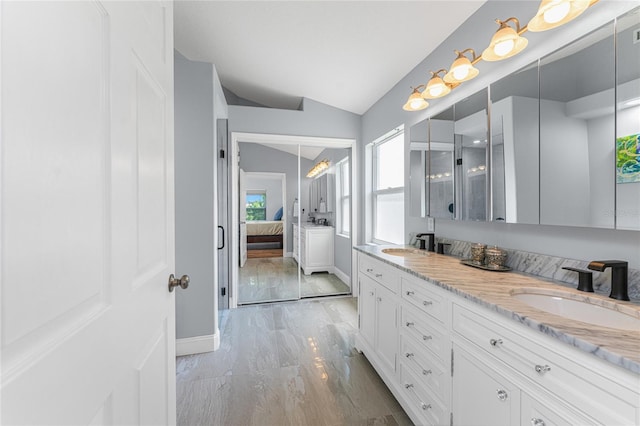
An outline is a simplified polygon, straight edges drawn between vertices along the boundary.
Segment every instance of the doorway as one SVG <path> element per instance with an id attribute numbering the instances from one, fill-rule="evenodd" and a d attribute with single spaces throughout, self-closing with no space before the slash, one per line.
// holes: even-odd
<path id="1" fill-rule="evenodd" d="M 311 188 L 313 179 L 306 177 L 307 171 L 313 167 L 320 153 L 330 152 L 334 149 L 346 153 L 352 163 L 356 165 L 355 140 L 341 139 L 240 133 L 231 133 L 232 157 L 231 186 L 231 208 L 232 228 L 230 241 L 232 288 L 231 308 L 241 304 L 283 300 L 292 300 L 319 295 L 352 294 L 350 276 L 353 276 L 352 243 L 356 238 L 355 204 L 351 209 L 347 220 L 352 223 L 350 235 L 337 237 L 329 214 L 329 219 L 319 221 L 324 227 L 310 222 Z M 240 269 L 240 250 L 245 243 L 240 235 L 241 225 L 240 221 L 241 211 L 247 203 L 241 191 L 240 175 L 245 172 L 251 173 L 252 164 L 260 162 L 262 169 L 274 174 L 277 170 L 287 175 L 286 192 L 282 207 L 284 217 L 287 223 L 283 243 L 284 256 L 280 258 L 254 259 Z M 333 266 L 329 268 L 312 268 L 304 263 L 304 247 L 309 247 L 305 240 L 308 228 L 324 232 L 339 240 L 341 249 L 334 255 L 341 258 L 343 266 L 341 271 L 334 271 Z M 268 289 L 255 290 L 262 295 L 249 301 L 241 295 L 244 291 L 238 287 L 249 281 L 256 287 L 261 281 L 270 283 Z M 355 171 L 349 185 L 355 188 Z M 331 261 L 333 265 L 334 253 L 331 245 Z M 317 248 L 319 243 L 313 243 L 311 247 Z M 304 271 L 300 265 L 308 267 Z M 250 191 L 250 184 L 245 189 Z M 243 147 L 247 149 L 243 155 Z"/>

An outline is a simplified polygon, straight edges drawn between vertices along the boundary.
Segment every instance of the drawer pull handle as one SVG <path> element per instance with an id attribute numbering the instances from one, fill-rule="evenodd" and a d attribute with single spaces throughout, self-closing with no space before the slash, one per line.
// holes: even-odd
<path id="1" fill-rule="evenodd" d="M 423 301 L 423 305 L 426 306 L 432 305 L 434 303 L 431 301 Z"/>
<path id="2" fill-rule="evenodd" d="M 406 327 L 410 327 L 414 326 L 414 322 L 406 322 Z"/>
<path id="3" fill-rule="evenodd" d="M 406 291 L 406 295 L 409 296 L 411 296 L 415 294 L 415 292 L 413 291 Z"/>
<path id="4" fill-rule="evenodd" d="M 410 358 L 414 356 L 414 354 L 412 353 L 407 353 L 404 355 L 408 358 Z"/>
<path id="5" fill-rule="evenodd" d="M 424 341 L 431 340 L 432 338 L 432 336 L 424 335 L 423 334 L 423 339 Z"/>
<path id="6" fill-rule="evenodd" d="M 531 421 L 532 426 L 545 426 L 545 421 L 539 418 L 532 418 Z"/>
<path id="7" fill-rule="evenodd" d="M 545 366 L 540 365 L 536 365 L 535 367 L 535 371 L 538 373 L 543 374 L 551 370 L 551 367 L 548 365 L 543 365 Z"/>
<path id="8" fill-rule="evenodd" d="M 503 342 L 503 340 L 501 339 L 490 339 L 490 345 L 494 347 L 498 347 L 497 346 L 502 344 Z"/>
<path id="9" fill-rule="evenodd" d="M 369 268 L 367 268 L 366 271 L 369 272 L 373 272 L 373 269 Z"/>
<path id="10" fill-rule="evenodd" d="M 383 300 L 381 299 L 383 298 L 379 297 L 376 299 L 380 302 Z"/>
<path id="11" fill-rule="evenodd" d="M 421 403 L 421 407 L 424 411 L 425 410 L 431 409 L 431 405 L 429 404 Z"/>
<path id="12" fill-rule="evenodd" d="M 505 390 L 499 389 L 497 391 L 497 396 L 499 400 L 504 402 L 505 401 L 508 399 L 508 394 Z"/>
<path id="13" fill-rule="evenodd" d="M 379 273 L 381 274 L 375 274 L 376 277 L 382 277 L 383 274 Z"/>
<path id="14" fill-rule="evenodd" d="M 423 375 L 427 375 L 432 374 L 432 370 L 424 370 L 423 368 L 422 373 Z"/>
<path id="15" fill-rule="evenodd" d="M 405 384 L 405 389 L 409 389 L 413 387 L 415 385 L 411 384 Z"/>

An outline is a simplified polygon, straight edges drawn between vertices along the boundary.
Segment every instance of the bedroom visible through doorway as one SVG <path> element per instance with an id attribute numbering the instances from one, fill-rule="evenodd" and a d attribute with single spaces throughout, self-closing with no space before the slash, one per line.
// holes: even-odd
<path id="1" fill-rule="evenodd" d="M 245 171 L 244 176 L 244 193 L 243 197 L 246 219 L 246 239 L 243 243 L 247 245 L 247 259 L 284 257 L 284 239 L 287 226 L 287 216 L 283 214 L 286 201 L 286 173 Z"/>

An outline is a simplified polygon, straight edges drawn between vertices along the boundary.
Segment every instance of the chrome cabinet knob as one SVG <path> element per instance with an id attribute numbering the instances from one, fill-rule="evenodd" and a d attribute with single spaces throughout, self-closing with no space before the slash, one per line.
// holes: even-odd
<path id="1" fill-rule="evenodd" d="M 413 387 L 415 385 L 411 384 L 405 384 L 405 389 L 409 389 Z"/>
<path id="2" fill-rule="evenodd" d="M 375 274 L 376 277 L 382 277 L 383 274 Z"/>
<path id="3" fill-rule="evenodd" d="M 169 292 L 173 292 L 175 287 L 179 287 L 183 289 L 184 289 L 188 288 L 190 280 L 189 276 L 188 275 L 184 275 L 180 278 L 179 279 L 174 276 L 174 274 L 171 274 L 169 278 L 168 284 L 168 288 Z"/>
<path id="4" fill-rule="evenodd" d="M 415 294 L 415 292 L 413 291 L 406 291 L 406 295 L 409 296 L 411 296 Z"/>
<path id="5" fill-rule="evenodd" d="M 379 297 L 378 296 L 377 301 L 381 302 L 383 300 L 381 299 L 383 298 Z"/>
<path id="6" fill-rule="evenodd" d="M 504 402 L 505 401 L 508 399 L 508 394 L 505 390 L 501 389 L 498 389 L 497 392 L 497 396 L 499 400 Z"/>
<path id="7" fill-rule="evenodd" d="M 501 339 L 490 339 L 490 345 L 494 347 L 496 347 L 502 344 L 503 342 L 503 340 Z"/>
<path id="8" fill-rule="evenodd" d="M 432 305 L 434 303 L 430 301 L 423 301 L 423 305 L 426 306 Z"/>
<path id="9" fill-rule="evenodd" d="M 414 322 L 406 322 L 406 327 L 410 327 L 414 326 Z"/>
<path id="10" fill-rule="evenodd" d="M 410 358 L 414 356 L 414 354 L 412 353 L 408 353 L 408 352 L 404 355 L 408 358 Z"/>
<path id="11" fill-rule="evenodd" d="M 425 410 L 431 409 L 431 405 L 429 404 L 421 403 L 421 407 L 424 411 Z"/>
<path id="12" fill-rule="evenodd" d="M 374 296 L 376 294 L 372 291 L 369 292 L 371 296 Z"/>
<path id="13" fill-rule="evenodd" d="M 531 421 L 531 425 L 534 426 L 545 426 L 545 421 L 539 418 L 532 418 Z"/>
<path id="14" fill-rule="evenodd" d="M 432 338 L 432 336 L 424 335 L 423 334 L 423 339 L 424 341 L 431 340 Z"/>
<path id="15" fill-rule="evenodd" d="M 369 268 L 365 270 L 368 272 L 372 272 L 374 270 L 370 268 Z"/>
<path id="16" fill-rule="evenodd" d="M 423 375 L 427 375 L 432 374 L 432 370 L 424 370 L 423 368 L 422 373 Z"/>
<path id="17" fill-rule="evenodd" d="M 540 374 L 543 374 L 551 370 L 551 367 L 547 365 L 541 366 L 543 365 L 536 365 L 535 367 L 535 371 Z"/>

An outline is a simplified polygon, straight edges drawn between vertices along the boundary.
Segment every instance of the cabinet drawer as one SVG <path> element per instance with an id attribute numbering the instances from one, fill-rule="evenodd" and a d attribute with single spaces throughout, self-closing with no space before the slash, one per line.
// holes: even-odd
<path id="1" fill-rule="evenodd" d="M 366 255 L 359 255 L 359 271 L 362 273 L 367 275 L 387 288 L 397 295 L 399 288 L 399 271 L 394 268 Z"/>
<path id="2" fill-rule="evenodd" d="M 442 403 L 438 397 L 429 392 L 426 388 L 422 386 L 422 376 L 415 375 L 412 370 L 401 364 L 400 373 L 400 383 L 405 399 L 413 408 L 413 412 L 418 414 L 425 420 L 418 423 L 420 424 L 431 425 L 444 425 L 450 423 L 449 416 L 449 411 L 446 406 Z"/>
<path id="3" fill-rule="evenodd" d="M 521 393 L 521 419 L 520 421 L 522 425 L 547 426 L 572 426 L 576 425 L 585 426 L 594 426 L 598 424 L 593 421 L 584 417 L 581 413 L 552 401 L 534 398 L 526 393 Z"/>
<path id="4" fill-rule="evenodd" d="M 409 279 L 402 277 L 401 282 L 402 294 L 402 298 L 441 323 L 445 323 L 446 319 L 446 306 L 444 297 L 440 295 L 428 288 L 429 284 L 425 281 Z"/>
<path id="5" fill-rule="evenodd" d="M 443 364 L 418 345 L 417 345 L 410 339 L 402 335 L 400 362 L 407 368 L 411 369 L 414 375 L 420 377 L 422 385 L 429 389 L 432 393 L 438 396 L 444 401 L 448 400 L 451 377 L 449 366 L 445 368 Z"/>
<path id="6" fill-rule="evenodd" d="M 521 330 L 515 330 L 503 326 L 486 317 L 453 303 L 453 330 L 479 347 L 485 352 L 502 361 L 530 380 L 542 386 L 558 396 L 572 406 L 579 407 L 581 411 L 605 424 L 634 424 L 637 415 L 633 396 L 629 396 L 629 389 L 613 382 L 600 370 L 593 371 L 580 364 L 581 354 L 576 352 L 576 359 L 569 359 L 546 348 L 546 344 L 538 340 L 547 336 L 535 336 L 534 332 L 520 326 Z M 620 395 L 628 395 L 626 402 Z M 635 399 L 639 395 L 636 390 Z"/>
<path id="7" fill-rule="evenodd" d="M 429 316 L 417 310 L 404 305 L 402 308 L 401 324 L 403 337 L 410 338 L 417 342 L 420 347 L 425 348 L 443 364 L 446 364 L 450 356 L 450 340 L 447 333 L 439 322 L 435 321 Z"/>

